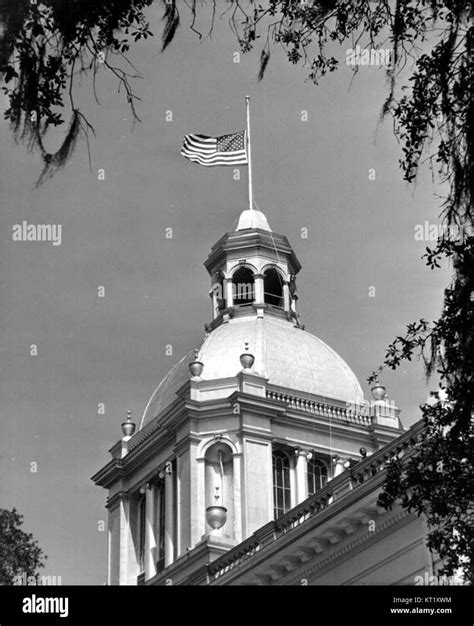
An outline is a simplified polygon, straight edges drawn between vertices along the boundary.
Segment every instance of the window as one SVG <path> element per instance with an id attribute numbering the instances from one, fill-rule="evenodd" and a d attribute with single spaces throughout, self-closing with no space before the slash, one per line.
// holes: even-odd
<path id="1" fill-rule="evenodd" d="M 328 473 L 326 465 L 318 459 L 312 459 L 308 461 L 307 469 L 308 489 L 308 496 L 312 495 L 324 487 L 327 483 L 328 477 Z"/>
<path id="2" fill-rule="evenodd" d="M 275 519 L 287 512 L 291 507 L 290 469 L 290 464 L 288 455 L 284 452 L 279 450 L 273 451 L 273 480 L 274 502 L 274 515 Z"/>
<path id="3" fill-rule="evenodd" d="M 249 304 L 253 302 L 255 298 L 254 289 L 254 277 L 252 271 L 246 267 L 241 267 L 233 274 L 232 283 L 234 305 L 240 305 Z"/>
<path id="4" fill-rule="evenodd" d="M 281 276 L 274 268 L 269 268 L 264 274 L 264 299 L 265 303 L 283 308 L 284 304 L 283 295 L 283 282 Z"/>

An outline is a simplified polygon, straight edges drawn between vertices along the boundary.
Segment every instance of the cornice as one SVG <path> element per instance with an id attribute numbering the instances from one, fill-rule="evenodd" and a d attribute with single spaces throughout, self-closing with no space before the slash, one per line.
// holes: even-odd
<path id="1" fill-rule="evenodd" d="M 177 442 L 175 446 L 175 452 L 177 457 L 183 452 L 187 450 L 192 444 L 198 445 L 201 441 L 201 437 L 193 433 L 189 433 Z"/>
<path id="2" fill-rule="evenodd" d="M 273 419 L 275 415 L 284 413 L 285 407 L 279 407 L 269 402 L 267 398 L 246 393 L 239 391 L 235 391 L 229 398 L 232 406 L 238 403 L 240 408 L 240 414 L 242 414 L 242 409 L 251 410 L 257 414 L 267 418 Z"/>
<path id="3" fill-rule="evenodd" d="M 301 269 L 301 265 L 295 253 L 286 237 L 277 233 L 272 233 L 259 229 L 253 229 L 250 232 L 238 231 L 227 233 L 217 241 L 212 248 L 204 264 L 208 272 L 212 273 L 214 267 L 218 265 L 226 255 L 235 251 L 243 252 L 244 255 L 246 250 L 256 249 L 258 253 L 261 249 L 265 249 L 275 255 L 275 250 L 279 253 L 286 254 L 292 266 L 293 273 L 297 273 Z"/>
<path id="4" fill-rule="evenodd" d="M 298 574 L 298 576 L 291 579 L 286 584 L 293 585 L 300 584 L 298 579 L 305 578 L 310 578 L 319 571 L 325 569 L 331 569 L 337 565 L 339 561 L 349 553 L 357 554 L 368 546 L 378 542 L 393 526 L 398 525 L 402 522 L 407 523 L 416 517 L 413 513 L 409 513 L 402 509 L 375 525 L 375 530 L 366 532 L 360 535 L 351 541 L 346 540 L 342 546 L 335 546 L 326 557 L 321 558 L 310 566 L 303 569 Z"/>
<path id="5" fill-rule="evenodd" d="M 112 459 L 102 468 L 95 474 L 91 478 L 92 481 L 99 486 L 103 487 L 107 489 L 112 485 L 118 480 L 125 477 L 125 473 L 123 471 L 121 463 L 121 459 Z"/>
<path id="6" fill-rule="evenodd" d="M 119 505 L 121 501 L 126 500 L 128 499 L 129 495 L 126 491 L 121 490 L 109 498 L 107 499 L 106 508 L 110 510 L 114 509 L 115 508 Z"/>
<path id="7" fill-rule="evenodd" d="M 144 466 L 149 461 L 154 459 L 159 455 L 163 453 L 168 449 L 174 447 L 175 443 L 175 432 L 164 431 L 157 434 L 157 438 L 151 438 L 144 442 L 140 448 L 136 448 L 133 452 L 128 454 L 123 458 L 122 467 L 127 479 L 137 470 Z"/>

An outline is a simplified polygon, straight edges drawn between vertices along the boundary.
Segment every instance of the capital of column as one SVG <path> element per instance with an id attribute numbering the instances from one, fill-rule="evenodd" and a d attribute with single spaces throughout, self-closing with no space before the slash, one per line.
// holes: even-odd
<path id="1" fill-rule="evenodd" d="M 344 472 L 346 468 L 346 464 L 348 464 L 349 460 L 348 458 L 335 455 L 332 460 L 335 467 L 334 468 L 334 478 Z"/>

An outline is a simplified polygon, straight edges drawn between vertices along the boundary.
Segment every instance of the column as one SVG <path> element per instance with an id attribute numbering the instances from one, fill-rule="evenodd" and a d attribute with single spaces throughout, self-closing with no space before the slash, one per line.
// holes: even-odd
<path id="1" fill-rule="evenodd" d="M 109 508 L 108 517 L 108 580 L 107 578 L 108 585 L 120 585 L 120 521 L 121 513 L 120 500 L 115 502 L 113 508 Z"/>
<path id="2" fill-rule="evenodd" d="M 346 460 L 340 457 L 335 457 L 335 463 L 334 472 L 333 476 L 334 478 L 341 474 L 345 471 L 344 464 Z"/>
<path id="3" fill-rule="evenodd" d="M 297 504 L 303 501 L 308 497 L 307 474 L 307 452 L 304 450 L 298 450 L 296 454 L 296 500 Z"/>
<path id="4" fill-rule="evenodd" d="M 298 297 L 295 292 L 295 294 L 292 296 L 291 303 L 291 310 L 296 316 L 296 305 Z"/>
<path id="5" fill-rule="evenodd" d="M 261 274 L 254 274 L 255 297 L 255 304 L 263 304 L 265 300 L 264 299 L 264 276 Z"/>
<path id="6" fill-rule="evenodd" d="M 109 585 L 121 585 L 136 584 L 136 577 L 139 573 L 139 569 L 134 546 L 130 521 L 130 511 L 131 503 L 129 497 L 122 492 L 113 496 L 112 508 L 109 508 L 108 539 L 108 575 L 107 580 Z"/>
<path id="7" fill-rule="evenodd" d="M 224 281 L 226 296 L 226 307 L 228 308 L 233 306 L 233 284 L 231 276 L 230 278 L 226 278 Z"/>
<path id="8" fill-rule="evenodd" d="M 165 530 L 161 526 L 161 516 L 160 514 L 162 505 L 165 504 L 161 501 L 164 497 L 164 483 L 160 482 L 159 484 L 155 486 L 155 517 L 154 532 L 156 547 L 154 553 L 155 558 L 155 562 L 158 563 L 163 558 L 164 554 L 164 543 L 162 546 L 160 539 Z"/>
<path id="9" fill-rule="evenodd" d="M 290 460 L 290 470 L 289 474 L 290 480 L 290 503 L 291 509 L 297 505 L 297 493 L 296 470 L 296 461 L 293 457 Z"/>
<path id="10" fill-rule="evenodd" d="M 217 300 L 216 289 L 214 285 L 213 286 L 213 287 L 209 293 L 211 300 L 212 315 L 212 319 L 215 319 L 218 315 L 218 309 Z"/>
<path id="11" fill-rule="evenodd" d="M 197 534 L 199 538 L 202 538 L 206 533 L 208 529 L 205 517 L 206 503 L 206 489 L 205 466 L 205 457 L 200 457 L 196 459 L 197 471 L 197 488 L 196 486 L 197 494 L 197 504 L 198 518 L 198 529 Z"/>
<path id="12" fill-rule="evenodd" d="M 203 513 L 202 508 L 200 508 L 202 496 L 202 487 L 200 483 L 200 476 L 204 479 L 203 464 L 197 462 L 197 453 L 200 440 L 193 437 L 190 439 L 188 452 L 189 458 L 189 515 L 188 519 L 189 529 L 189 542 L 188 544 L 191 549 L 201 540 L 203 525 Z"/>
<path id="13" fill-rule="evenodd" d="M 155 558 L 156 546 L 155 531 L 154 533 L 156 511 L 155 492 L 155 488 L 152 483 L 148 483 L 146 488 L 145 539 L 145 580 L 152 578 L 156 573 L 156 562 Z"/>
<path id="14" fill-rule="evenodd" d="M 129 584 L 131 564 L 130 561 L 129 548 L 131 540 L 130 533 L 130 500 L 126 497 L 122 497 L 119 504 L 120 528 L 120 542 L 119 565 L 119 585 L 125 585 Z"/>
<path id="15" fill-rule="evenodd" d="M 240 543 L 242 540 L 242 515 L 241 472 L 241 465 L 242 453 L 235 453 L 232 455 L 233 461 L 233 488 L 234 510 L 234 536 L 236 543 Z"/>
<path id="16" fill-rule="evenodd" d="M 290 311 L 290 296 L 289 285 L 288 281 L 284 281 L 283 284 L 283 289 L 284 309 L 286 311 Z"/>
<path id="17" fill-rule="evenodd" d="M 172 563 L 174 559 L 174 523 L 175 517 L 174 510 L 175 506 L 174 501 L 174 472 L 166 472 L 165 479 L 165 523 L 164 546 L 164 556 L 165 560 L 164 565 L 166 567 Z"/>

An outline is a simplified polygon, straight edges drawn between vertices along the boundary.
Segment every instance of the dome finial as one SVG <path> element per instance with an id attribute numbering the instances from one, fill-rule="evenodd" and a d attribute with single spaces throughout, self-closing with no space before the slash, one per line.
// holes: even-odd
<path id="1" fill-rule="evenodd" d="M 265 215 L 259 210 L 255 209 L 246 209 L 241 213 L 236 231 L 248 229 L 258 229 L 270 232 L 272 232 L 267 219 Z"/>

